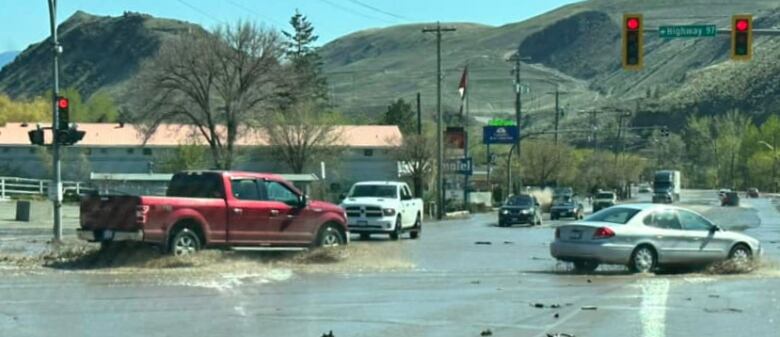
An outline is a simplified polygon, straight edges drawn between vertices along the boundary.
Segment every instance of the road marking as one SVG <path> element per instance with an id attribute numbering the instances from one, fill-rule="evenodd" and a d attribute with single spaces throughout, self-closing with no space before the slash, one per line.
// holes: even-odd
<path id="1" fill-rule="evenodd" d="M 642 298 L 639 313 L 642 329 L 642 337 L 665 337 L 666 304 L 671 281 L 667 279 L 647 279 L 640 283 L 642 291 Z"/>

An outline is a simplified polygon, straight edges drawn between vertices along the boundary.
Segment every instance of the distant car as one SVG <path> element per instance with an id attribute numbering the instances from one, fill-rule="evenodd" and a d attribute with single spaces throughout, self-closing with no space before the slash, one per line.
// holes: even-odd
<path id="1" fill-rule="evenodd" d="M 638 192 L 641 193 L 652 193 L 653 191 L 650 186 L 646 185 L 643 185 L 639 187 Z"/>
<path id="2" fill-rule="evenodd" d="M 593 271 L 601 264 L 612 264 L 625 265 L 635 272 L 653 272 L 658 266 L 683 264 L 692 265 L 701 265 L 729 259 L 743 265 L 761 254 L 760 242 L 756 239 L 741 233 L 724 230 L 697 213 L 680 207 L 656 204 L 634 204 L 616 206 L 592 215 L 581 221 L 558 227 L 555 232 L 555 238 L 550 247 L 551 256 L 559 260 L 573 263 L 577 271 Z"/>
<path id="3" fill-rule="evenodd" d="M 739 206 L 740 202 L 740 200 L 739 196 L 737 192 L 727 192 L 721 201 L 721 206 Z"/>
<path id="4" fill-rule="evenodd" d="M 759 198 L 759 190 L 756 188 L 749 188 L 747 191 L 747 196 L 750 198 Z"/>
<path id="5" fill-rule="evenodd" d="M 525 194 L 518 195 L 509 197 L 499 211 L 498 220 L 498 225 L 501 227 L 511 226 L 513 224 L 519 224 L 542 225 L 542 211 L 539 202 L 534 196 Z"/>
<path id="6" fill-rule="evenodd" d="M 561 218 L 568 217 L 574 218 L 576 220 L 582 219 L 584 216 L 584 207 L 582 203 L 575 198 L 571 197 L 562 197 L 554 201 L 550 211 L 551 215 L 551 220 L 557 220 Z"/>
<path id="7" fill-rule="evenodd" d="M 732 191 L 729 189 L 727 189 L 723 188 L 725 189 L 721 189 L 718 191 L 719 199 L 721 200 L 727 195 L 725 194 Z"/>
<path id="8" fill-rule="evenodd" d="M 593 211 L 594 213 L 604 208 L 607 208 L 615 205 L 617 201 L 616 193 L 612 192 L 606 191 L 601 191 L 596 194 L 593 200 Z"/>

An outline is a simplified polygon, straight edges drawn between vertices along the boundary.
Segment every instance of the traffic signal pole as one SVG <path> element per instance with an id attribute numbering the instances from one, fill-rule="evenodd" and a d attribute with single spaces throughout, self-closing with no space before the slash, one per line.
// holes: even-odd
<path id="1" fill-rule="evenodd" d="M 53 222 L 53 243 L 57 244 L 62 242 L 61 212 L 62 200 L 61 168 L 60 155 L 60 147 L 57 130 L 60 130 L 59 121 L 58 99 L 59 95 L 58 70 L 58 57 L 62 50 L 58 42 L 56 20 L 56 0 L 48 0 L 52 46 L 53 64 L 53 88 L 52 99 L 53 115 L 52 132 L 53 136 L 52 140 L 53 172 L 52 182 L 49 187 L 49 195 L 52 196 L 54 217 Z M 53 187 L 54 193 L 50 193 Z"/>

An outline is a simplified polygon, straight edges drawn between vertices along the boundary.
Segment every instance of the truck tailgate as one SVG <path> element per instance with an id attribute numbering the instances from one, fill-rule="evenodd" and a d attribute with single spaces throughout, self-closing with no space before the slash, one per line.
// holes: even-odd
<path id="1" fill-rule="evenodd" d="M 82 229 L 89 230 L 104 229 L 127 230 L 135 230 L 140 229 L 141 225 L 136 222 L 136 209 L 141 203 L 141 197 L 137 196 L 91 196 L 82 199 L 80 206 L 80 225 Z"/>

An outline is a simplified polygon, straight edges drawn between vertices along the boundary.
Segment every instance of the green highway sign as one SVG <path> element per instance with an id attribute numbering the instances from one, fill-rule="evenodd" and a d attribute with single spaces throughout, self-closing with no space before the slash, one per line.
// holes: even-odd
<path id="1" fill-rule="evenodd" d="M 490 126 L 512 126 L 516 125 L 516 121 L 507 119 L 503 119 L 496 118 L 492 119 L 488 122 L 489 127 Z"/>
<path id="2" fill-rule="evenodd" d="M 659 36 L 662 38 L 679 38 L 702 37 L 713 37 L 717 34 L 717 29 L 716 25 L 683 25 L 679 26 L 659 26 Z"/>

